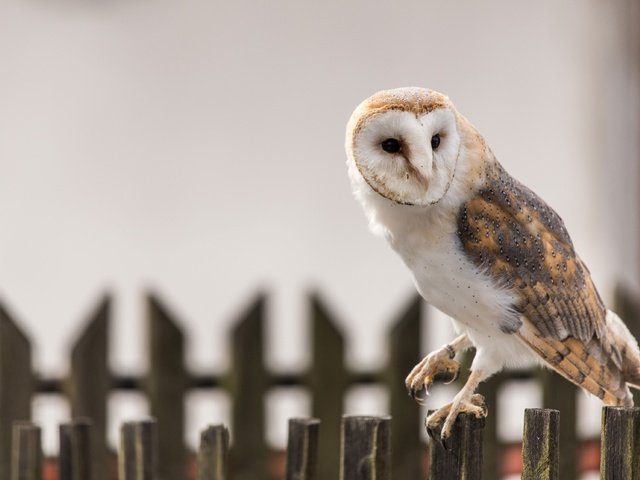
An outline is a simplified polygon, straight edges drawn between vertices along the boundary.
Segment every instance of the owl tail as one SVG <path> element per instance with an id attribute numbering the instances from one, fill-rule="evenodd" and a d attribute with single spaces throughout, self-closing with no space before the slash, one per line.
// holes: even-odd
<path id="1" fill-rule="evenodd" d="M 617 314 L 608 309 L 606 318 L 607 326 L 607 335 L 613 348 L 613 355 L 618 357 L 619 366 L 623 373 L 624 381 L 634 388 L 640 389 L 640 351 L 637 341 L 629 331 L 627 327 Z"/>

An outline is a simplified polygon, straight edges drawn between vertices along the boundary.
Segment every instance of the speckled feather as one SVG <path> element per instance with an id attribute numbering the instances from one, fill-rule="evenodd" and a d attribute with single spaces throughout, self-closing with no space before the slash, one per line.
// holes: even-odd
<path id="1" fill-rule="evenodd" d="M 529 325 L 523 330 L 522 324 L 505 326 L 504 331 L 517 334 L 553 368 L 570 380 L 585 388 L 609 404 L 628 403 L 623 372 L 624 359 L 622 349 L 606 335 L 606 309 L 591 279 L 588 269 L 576 254 L 570 237 L 560 217 L 536 194 L 509 175 L 497 161 L 487 165 L 485 186 L 472 198 L 463 204 L 458 214 L 458 234 L 464 250 L 477 266 L 488 272 L 500 284 L 517 292 L 518 300 L 514 308 Z"/>
<path id="2" fill-rule="evenodd" d="M 602 301 L 591 280 L 589 272 L 575 252 L 569 235 L 560 217 L 532 191 L 511 177 L 497 161 L 487 166 L 487 185 L 473 198 L 463 204 L 458 217 L 458 235 L 465 251 L 477 265 L 488 269 L 495 279 L 518 292 L 520 299 L 516 307 L 518 311 L 532 320 L 543 335 L 563 339 L 570 335 L 586 342 L 595 334 L 600 337 L 604 329 L 606 310 Z"/>

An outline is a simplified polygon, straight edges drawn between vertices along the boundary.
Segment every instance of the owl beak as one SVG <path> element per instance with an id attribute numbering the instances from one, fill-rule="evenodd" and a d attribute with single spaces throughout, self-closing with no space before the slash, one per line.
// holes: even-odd
<path id="1" fill-rule="evenodd" d="M 426 152 L 416 152 L 411 156 L 411 160 L 409 162 L 413 170 L 416 172 L 417 176 L 427 184 L 432 173 L 432 159 L 430 153 L 425 151 Z"/>

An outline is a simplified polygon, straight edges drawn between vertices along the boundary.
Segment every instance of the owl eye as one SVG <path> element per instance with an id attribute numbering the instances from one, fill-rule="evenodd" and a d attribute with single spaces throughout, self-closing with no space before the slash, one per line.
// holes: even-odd
<path id="1" fill-rule="evenodd" d="M 400 152 L 401 148 L 401 144 L 399 140 L 394 138 L 389 138 L 382 141 L 381 146 L 384 151 L 390 153 L 396 153 Z"/>
<path id="2" fill-rule="evenodd" d="M 439 134 L 436 134 L 432 136 L 431 141 L 431 146 L 433 150 L 436 150 L 440 144 L 440 138 Z"/>

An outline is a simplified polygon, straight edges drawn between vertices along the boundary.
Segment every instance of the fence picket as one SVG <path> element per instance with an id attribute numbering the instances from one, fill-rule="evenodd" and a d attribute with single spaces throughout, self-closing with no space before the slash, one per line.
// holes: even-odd
<path id="1" fill-rule="evenodd" d="M 157 471 L 158 462 L 157 453 L 157 430 L 155 420 L 150 419 L 145 421 L 129 422 L 125 422 L 121 429 L 119 460 L 119 480 L 158 480 Z"/>
<path id="2" fill-rule="evenodd" d="M 91 315 L 88 323 L 72 347 L 70 375 L 67 384 L 67 392 L 70 404 L 72 418 L 86 417 L 91 419 L 92 450 L 91 454 L 92 468 L 95 480 L 104 480 L 106 476 L 107 455 L 106 434 L 107 400 L 110 387 L 110 374 L 108 368 L 108 335 L 110 319 L 111 301 L 110 297 L 105 297 Z"/>
<path id="3" fill-rule="evenodd" d="M 235 480 L 268 480 L 274 473 L 265 439 L 264 397 L 270 387 L 307 387 L 312 401 L 312 414 L 322 420 L 322 435 L 316 437 L 311 423 L 304 438 L 313 443 L 302 449 L 308 467 L 317 463 L 317 474 L 311 469 L 299 473 L 294 440 L 288 459 L 288 478 L 338 478 L 346 460 L 340 459 L 341 417 L 346 391 L 352 385 L 386 384 L 391 418 L 396 440 L 391 447 L 391 464 L 395 478 L 416 478 L 422 475 L 423 446 L 420 440 L 420 411 L 404 393 L 404 378 L 419 359 L 421 300 L 417 295 L 389 329 L 389 362 L 379 370 L 351 372 L 345 368 L 344 338 L 335 319 L 317 295 L 310 296 L 312 330 L 312 363 L 306 372 L 269 373 L 264 362 L 265 296 L 260 296 L 234 326 L 231 367 L 226 375 L 191 375 L 184 366 L 184 335 L 174 318 L 156 297 L 148 297 L 150 370 L 146 377 L 119 375 L 111 376 L 108 366 L 108 333 L 111 300 L 107 297 L 100 303 L 72 348 L 70 374 L 66 381 L 59 377 L 43 377 L 31 373 L 31 344 L 0 303 L 0 480 L 12 480 L 12 421 L 29 419 L 33 393 L 68 395 L 73 418 L 91 417 L 93 429 L 76 423 L 61 428 L 60 473 L 63 479 L 105 480 L 110 476 L 105 434 L 107 400 L 111 389 L 145 391 L 160 429 L 158 452 L 150 455 L 150 466 L 157 463 L 158 477 L 164 480 L 181 480 L 186 472 L 186 449 L 184 445 L 184 401 L 187 391 L 194 389 L 224 389 L 231 395 L 234 445 L 229 451 L 229 469 Z M 496 421 L 499 414 L 498 393 L 504 382 L 513 379 L 536 379 L 543 389 L 543 405 L 563 411 L 563 423 L 547 413 L 528 412 L 524 446 L 525 480 L 578 478 L 578 443 L 576 429 L 576 387 L 550 371 L 521 371 L 498 374 L 480 387 L 493 414 L 480 425 L 472 418 L 461 417 L 449 445 L 456 453 L 445 452 L 432 445 L 430 449 L 432 478 L 455 478 L 463 472 L 467 479 L 479 478 L 480 467 L 486 480 L 499 477 L 501 445 L 496 437 Z M 614 442 L 602 449 L 603 479 L 630 474 L 640 480 L 640 467 L 619 454 L 630 445 L 640 448 L 640 441 L 614 443 L 624 435 L 636 435 L 636 412 L 624 422 L 615 416 L 621 413 L 607 410 L 603 417 L 603 441 Z M 225 465 L 211 463 L 227 451 L 228 434 L 216 429 L 215 438 L 203 434 L 199 462 L 199 480 L 224 480 Z M 616 305 L 632 332 L 640 332 L 640 301 L 631 292 L 617 289 Z M 559 456 L 552 445 L 545 447 L 553 458 L 550 464 L 535 459 L 545 451 L 531 449 L 531 436 L 537 427 L 543 433 L 559 430 Z M 144 477 L 135 476 L 130 479 L 155 478 L 150 470 L 143 470 Z M 92 451 L 91 462 L 73 459 L 88 457 L 85 448 Z M 74 435 L 92 439 L 74 444 Z M 545 463 L 545 471 L 541 474 L 535 465 Z M 311 458 L 317 441 L 317 461 Z M 614 467 L 624 473 L 606 473 Z M 480 449 L 481 435 L 488 439 Z M 125 459 L 118 464 L 127 472 Z M 546 442 L 558 439 L 549 433 Z"/>
<path id="4" fill-rule="evenodd" d="M 232 468 L 235 480 L 246 480 L 267 479 L 267 453 L 264 443 L 264 395 L 268 387 L 268 377 L 264 365 L 264 321 L 265 297 L 261 295 L 237 323 L 232 335 L 232 366 L 230 374 L 232 389 L 232 408 L 234 447 L 231 452 Z"/>
<path id="5" fill-rule="evenodd" d="M 31 400 L 34 387 L 31 360 L 31 349 L 30 342 L 5 309 L 0 303 L 0 480 L 9 480 L 11 474 L 12 436 L 13 422 L 20 420 L 30 420 Z"/>
<path id="6" fill-rule="evenodd" d="M 317 476 L 318 456 L 318 440 L 320 421 L 316 419 L 297 418 L 289 420 L 288 441 L 286 463 L 286 471 L 285 480 L 315 480 L 319 477 Z"/>
<path id="7" fill-rule="evenodd" d="M 390 443 L 391 435 L 391 417 L 353 416 L 344 416 L 342 422 L 341 447 L 340 480 L 391 480 L 391 447 Z"/>
<path id="8" fill-rule="evenodd" d="M 522 455 L 523 467 L 522 480 L 559 480 L 559 426 L 560 414 L 559 410 L 543 409 L 525 409 Z"/>
<path id="9" fill-rule="evenodd" d="M 324 479 L 333 479 L 338 478 L 339 470 L 339 445 L 344 396 L 348 384 L 348 380 L 344 364 L 344 341 L 341 333 L 327 309 L 317 295 L 313 295 L 310 300 L 313 336 L 312 341 L 312 363 L 309 375 L 309 380 L 312 402 L 312 414 L 322 422 L 322 434 L 318 441 L 319 457 L 323 459 L 318 466 L 318 477 Z"/>
<path id="10" fill-rule="evenodd" d="M 458 416 L 449 439 L 447 440 L 446 449 L 437 441 L 430 441 L 430 480 L 480 480 L 482 476 L 483 444 L 482 439 L 485 419 L 464 413 Z"/>
<path id="11" fill-rule="evenodd" d="M 29 422 L 23 422 L 19 421 L 14 423 L 12 431 L 12 455 L 11 480 L 42 480 L 42 460 L 41 437 L 41 431 L 39 427 Z"/>
<path id="12" fill-rule="evenodd" d="M 608 407 L 602 409 L 601 448 L 600 479 L 605 480 L 616 480 L 620 479 L 631 480 L 640 480 L 640 456 L 638 456 L 638 448 L 640 444 L 640 408 Z"/>
<path id="13" fill-rule="evenodd" d="M 58 462 L 59 468 L 59 480 L 95 480 L 96 477 L 92 459 L 92 446 L 94 439 L 92 422 L 88 419 L 78 419 L 73 422 L 60 425 L 59 432 L 59 437 L 60 441 Z"/>
<path id="14" fill-rule="evenodd" d="M 173 316 L 157 297 L 149 295 L 147 299 L 147 314 L 149 333 L 150 368 L 146 382 L 151 414 L 157 421 L 162 433 L 158 439 L 158 475 L 164 480 L 182 480 L 185 474 L 186 464 L 186 453 L 184 445 L 184 396 L 187 389 L 188 379 L 184 364 L 184 335 Z"/>
<path id="15" fill-rule="evenodd" d="M 198 454 L 198 469 L 197 480 L 227 480 L 227 471 L 229 440 L 229 431 L 225 426 L 221 425 L 210 426 L 201 433 L 201 437 L 200 446 Z"/>
<path id="16" fill-rule="evenodd" d="M 538 373 L 543 392 L 543 407 L 557 410 L 563 413 L 562 421 L 559 426 L 559 435 L 562 440 L 559 444 L 559 479 L 573 479 L 578 477 L 578 452 L 579 440 L 577 434 L 577 398 L 578 388 L 558 374 L 548 369 L 541 369 Z"/>
<path id="17" fill-rule="evenodd" d="M 498 418 L 497 411 L 499 408 L 498 400 L 500 388 L 508 377 L 504 372 L 500 372 L 481 384 L 479 390 L 484 397 L 489 410 L 483 429 L 483 438 L 485 439 L 483 447 L 482 478 L 489 479 L 496 479 L 500 477 L 500 464 L 502 452 L 502 448 L 500 440 L 498 436 L 497 422 Z"/>
<path id="18" fill-rule="evenodd" d="M 415 403 L 407 394 L 403 380 L 420 359 L 421 322 L 423 301 L 420 296 L 415 296 L 397 321 L 393 323 L 389 337 L 389 347 L 390 353 L 388 365 L 386 382 L 389 389 L 391 422 L 395 440 L 391 448 L 393 477 L 400 479 L 420 478 L 421 474 L 421 462 L 424 450 L 420 440 L 420 409 L 416 407 Z"/>

